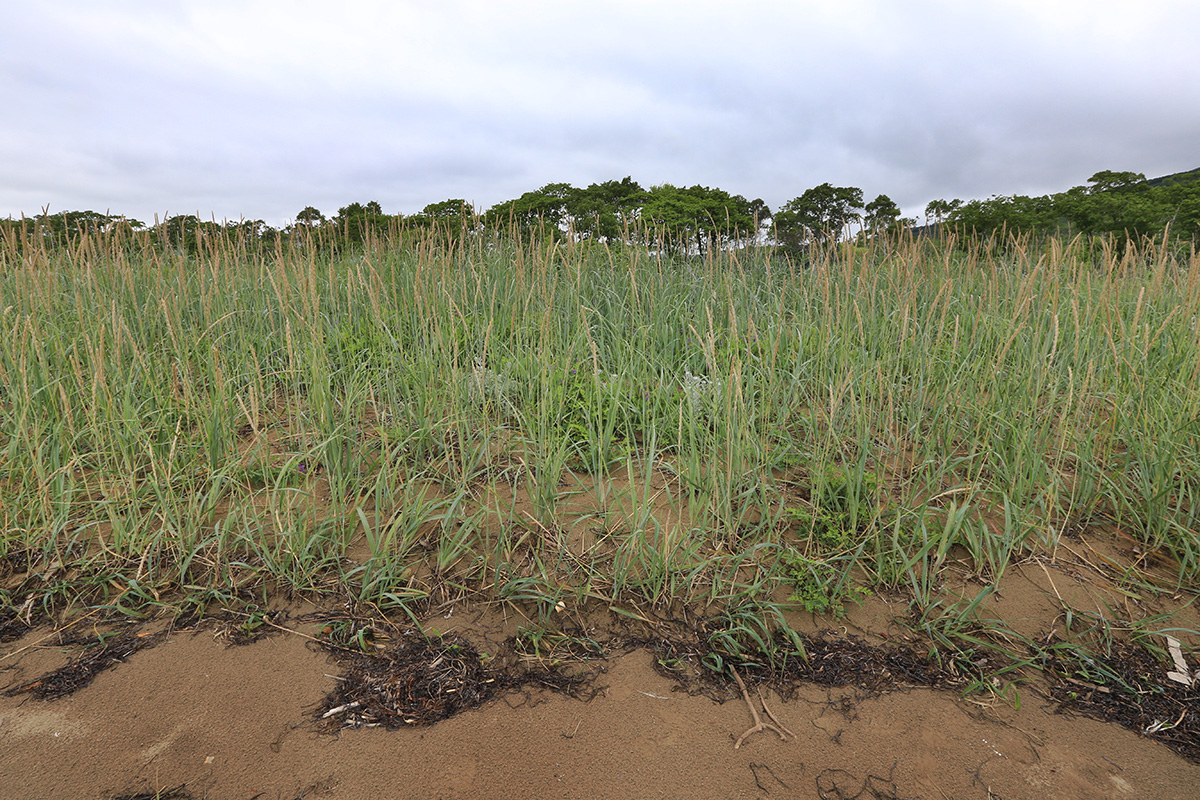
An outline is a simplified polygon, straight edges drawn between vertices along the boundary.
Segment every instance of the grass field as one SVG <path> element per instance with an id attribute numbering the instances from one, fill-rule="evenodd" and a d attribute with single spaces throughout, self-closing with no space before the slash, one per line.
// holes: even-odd
<path id="1" fill-rule="evenodd" d="M 632 618 L 684 606 L 722 621 L 710 641 L 715 660 L 777 649 L 788 612 L 803 609 L 834 618 L 871 592 L 907 597 L 911 627 L 946 652 L 985 641 L 1012 647 L 974 613 L 1011 564 L 1033 555 L 1054 555 L 1065 535 L 1104 527 L 1137 548 L 1121 579 L 1132 591 L 1192 594 L 1200 563 L 1200 259 L 1151 243 L 1122 253 L 1094 242 L 902 241 L 833 247 L 800 263 L 764 247 L 673 261 L 645 249 L 398 233 L 354 253 L 329 256 L 309 246 L 263 255 L 222 240 L 206 241 L 199 256 L 143 249 L 131 240 L 93 236 L 53 251 L 8 246 L 0 252 L 0 560 L 0 605 L 27 618 L 99 609 L 124 615 L 263 608 L 279 593 L 319 594 L 413 617 L 461 596 L 513 605 L 550 636 L 557 616 L 596 606 Z M 951 556 L 970 565 L 978 595 L 947 595 L 942 574 Z"/>

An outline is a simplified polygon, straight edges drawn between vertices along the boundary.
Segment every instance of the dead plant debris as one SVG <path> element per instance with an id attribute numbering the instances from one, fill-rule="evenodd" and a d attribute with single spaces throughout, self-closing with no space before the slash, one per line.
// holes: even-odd
<path id="1" fill-rule="evenodd" d="M 928 652 L 904 645 L 870 645 L 854 635 L 834 636 L 831 632 L 826 631 L 801 637 L 806 657 L 790 659 L 782 667 L 783 676 L 792 681 L 832 687 L 855 685 L 872 695 L 907 685 L 950 688 L 960 688 L 968 676 L 952 665 L 931 657 Z"/>
<path id="2" fill-rule="evenodd" d="M 1054 680 L 1049 693 L 1063 712 L 1075 712 L 1092 718 L 1115 723 L 1161 743 L 1194 763 L 1200 763 L 1200 686 L 1181 684 L 1165 678 L 1167 667 L 1142 648 L 1121 640 L 1113 641 L 1105 655 L 1087 654 L 1073 647 L 1059 647 L 1061 640 L 1048 638 L 1040 667 Z"/>
<path id="3" fill-rule="evenodd" d="M 599 690 L 589 690 L 600 669 L 593 669 L 573 674 L 557 668 L 528 668 L 520 669 L 491 667 L 471 643 L 455 635 L 427 635 L 414 631 L 405 631 L 390 647 L 376 652 L 356 653 L 336 644 L 328 650 L 348 667 L 335 690 L 325 700 L 316 713 L 318 721 L 329 731 L 347 728 L 381 727 L 391 730 L 407 727 L 429 725 L 482 705 L 500 694 L 532 686 L 544 688 L 588 700 Z"/>
<path id="4" fill-rule="evenodd" d="M 0 607 L 0 645 L 19 639 L 33 629 L 20 615 L 16 608 L 10 606 Z"/>
<path id="5" fill-rule="evenodd" d="M 873 645 L 852 634 L 823 631 L 812 634 L 795 633 L 794 640 L 781 633 L 768 642 L 769 653 L 755 642 L 745 641 L 734 651 L 714 647 L 713 621 L 700 619 L 690 626 L 656 621 L 653 635 L 627 636 L 619 640 L 626 650 L 644 647 L 656 654 L 655 669 L 691 694 L 702 694 L 720 702 L 738 695 L 738 683 L 729 670 L 736 665 L 750 688 L 767 682 L 787 700 L 797 685 L 805 683 L 828 687 L 854 686 L 863 698 L 910 686 L 918 686 L 960 690 L 981 679 L 982 671 L 971 662 L 982 660 L 968 651 L 956 659 L 940 659 L 926 650 L 899 644 Z M 972 665 L 970 672 L 963 665 Z"/>
<path id="6" fill-rule="evenodd" d="M 97 674 L 125 660 L 138 651 L 155 645 L 166 639 L 166 631 L 153 634 L 127 631 L 112 636 L 91 646 L 81 655 L 62 667 L 21 685 L 5 690 L 4 696 L 28 694 L 37 699 L 56 699 L 67 696 L 89 685 Z"/>

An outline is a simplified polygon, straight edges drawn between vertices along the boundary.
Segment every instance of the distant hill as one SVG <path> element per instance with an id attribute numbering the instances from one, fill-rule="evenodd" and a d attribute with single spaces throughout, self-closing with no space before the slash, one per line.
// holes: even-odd
<path id="1" fill-rule="evenodd" d="M 1151 186 L 1164 186 L 1183 183 L 1188 183 L 1193 181 L 1200 180 L 1200 167 L 1189 171 L 1176 173 L 1147 180 L 1146 183 Z"/>

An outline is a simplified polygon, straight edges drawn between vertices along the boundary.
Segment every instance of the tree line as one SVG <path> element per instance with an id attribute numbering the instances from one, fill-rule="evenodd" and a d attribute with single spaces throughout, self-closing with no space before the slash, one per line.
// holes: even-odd
<path id="1" fill-rule="evenodd" d="M 218 238 L 260 248 L 299 244 L 318 247 L 356 246 L 390 233 L 436 228 L 451 234 L 497 233 L 516 237 L 647 245 L 673 255 L 703 255 L 710 247 L 727 248 L 767 243 L 797 249 L 843 236 L 855 223 L 874 233 L 900 224 L 900 208 L 884 194 L 864 206 L 861 189 L 824 184 L 809 190 L 773 212 L 762 199 L 751 199 L 717 188 L 664 184 L 644 188 L 630 177 L 580 187 L 555 182 L 481 210 L 459 197 L 430 204 L 415 214 L 386 214 L 378 201 L 349 203 L 329 217 L 313 206 L 303 208 L 292 223 L 276 229 L 261 220 L 205 221 L 194 215 L 174 215 L 149 225 L 133 218 L 89 211 L 44 212 L 31 218 L 0 220 L 0 235 L 19 246 L 33 242 L 66 247 L 85 233 L 111 234 L 149 245 L 196 251 Z"/>
<path id="2" fill-rule="evenodd" d="M 1169 231 L 1173 237 L 1188 242 L 1194 242 L 1200 230 L 1200 169 L 1148 181 L 1142 173 L 1104 170 L 1094 174 L 1085 184 L 1060 193 L 1035 197 L 1018 195 L 992 197 L 982 200 L 933 200 L 925 209 L 927 228 L 947 227 L 983 236 L 1003 232 L 1072 237 L 1079 234 L 1090 236 L 1111 236 L 1121 243 L 1162 236 Z"/>
<path id="3" fill-rule="evenodd" d="M 85 233 L 102 233 L 127 242 L 194 252 L 215 241 L 256 248 L 295 246 L 325 248 L 354 247 L 397 233 L 436 229 L 453 236 L 488 233 L 517 237 L 644 245 L 671 255 L 703 255 L 708 249 L 769 245 L 795 252 L 851 237 L 867 238 L 902 231 L 927 233 L 948 227 L 985 236 L 1000 232 L 1111 235 L 1128 238 L 1161 235 L 1167 228 L 1189 241 L 1200 227 L 1200 176 L 1199 170 L 1149 182 L 1141 173 L 1104 171 L 1095 174 L 1086 185 L 1045 197 L 994 196 L 986 200 L 934 200 L 927 205 L 925 225 L 902 217 L 900 208 L 885 194 L 865 203 L 862 189 L 825 183 L 807 190 L 773 212 L 762 199 L 751 199 L 716 188 L 665 184 L 644 188 L 630 177 L 575 187 L 567 183 L 552 183 L 481 210 L 460 197 L 430 204 L 415 214 L 387 214 L 377 201 L 349 203 L 330 218 L 311 205 L 302 209 L 291 223 L 277 229 L 260 220 L 205 221 L 194 215 L 175 215 L 149 225 L 132 218 L 89 211 L 47 212 L 29 218 L 0 220 L 0 237 L 12 246 L 42 245 L 69 247 Z"/>

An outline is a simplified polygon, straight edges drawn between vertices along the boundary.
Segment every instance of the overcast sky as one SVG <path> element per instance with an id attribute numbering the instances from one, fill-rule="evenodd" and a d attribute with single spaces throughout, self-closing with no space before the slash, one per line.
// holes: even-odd
<path id="1" fill-rule="evenodd" d="M 554 181 L 581 185 L 630 175 L 644 186 L 704 184 L 765 201 L 774 209 L 818 183 L 862 187 L 867 200 L 885 192 L 915 217 L 929 200 L 1054 192 L 1081 184 L 1100 169 L 1131 170 L 1151 177 L 1200 167 L 1200 2 L 1075 0 L 922 2 L 915 0 L 608 2 L 451 2 L 57 1 L 3 3 L 0 49 L 0 216 L 87 209 L 126 214 L 150 223 L 156 214 L 198 213 L 206 219 L 260 219 L 282 226 L 309 204 L 330 215 L 349 202 L 379 201 L 387 213 L 413 213 L 429 203 L 460 196 L 483 208 Z"/>

